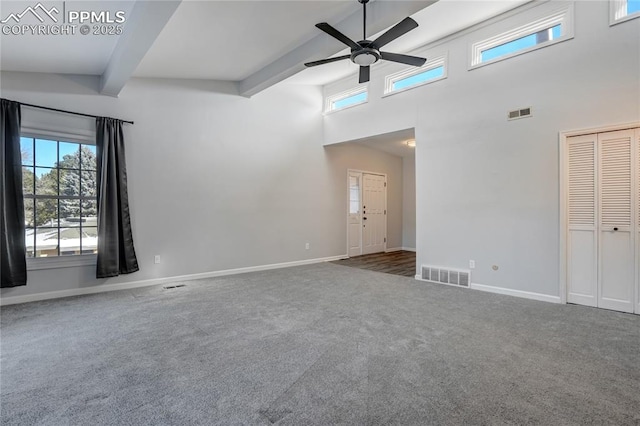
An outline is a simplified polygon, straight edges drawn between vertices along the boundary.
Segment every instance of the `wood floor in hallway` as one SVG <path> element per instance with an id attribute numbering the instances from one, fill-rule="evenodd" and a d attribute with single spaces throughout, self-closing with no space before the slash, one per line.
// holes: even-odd
<path id="1" fill-rule="evenodd" d="M 348 266 L 357 268 L 370 270 L 409 277 L 414 277 L 416 273 L 416 253 L 409 251 L 396 251 L 387 253 L 377 253 L 353 257 L 346 259 L 330 262 L 339 265 Z"/>

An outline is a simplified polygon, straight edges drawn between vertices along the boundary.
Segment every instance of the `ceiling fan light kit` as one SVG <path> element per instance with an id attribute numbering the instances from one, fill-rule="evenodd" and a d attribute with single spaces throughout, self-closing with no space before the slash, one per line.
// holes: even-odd
<path id="1" fill-rule="evenodd" d="M 380 59 L 380 53 L 373 49 L 363 48 L 363 49 L 355 52 L 351 54 L 351 60 L 355 63 L 361 66 L 367 66 L 371 65 L 376 62 Z"/>
<path id="2" fill-rule="evenodd" d="M 316 24 L 316 27 L 343 43 L 351 48 L 351 54 L 305 63 L 305 66 L 310 67 L 347 59 L 360 66 L 359 79 L 359 83 L 364 83 L 369 81 L 370 75 L 370 66 L 380 60 L 385 60 L 415 66 L 423 66 L 427 59 L 414 56 L 384 52 L 379 51 L 383 46 L 407 33 L 419 25 L 409 16 L 383 34 L 374 41 L 366 40 L 366 5 L 369 0 L 358 0 L 363 6 L 363 40 L 355 42 L 327 23 L 322 23 Z"/>

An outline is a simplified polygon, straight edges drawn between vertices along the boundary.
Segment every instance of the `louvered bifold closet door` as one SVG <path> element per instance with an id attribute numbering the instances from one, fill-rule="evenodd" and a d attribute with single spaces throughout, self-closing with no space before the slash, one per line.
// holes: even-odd
<path id="1" fill-rule="evenodd" d="M 635 159 L 632 155 L 635 130 L 619 131 L 598 134 L 599 168 L 600 172 L 599 185 L 599 256 L 598 307 L 628 312 L 633 312 L 634 306 L 633 300 L 636 274 L 635 245 Z"/>
<path id="2" fill-rule="evenodd" d="M 640 315 L 640 128 L 636 128 L 634 134 L 635 143 L 632 147 L 635 151 L 633 155 L 636 160 L 635 167 L 635 188 L 636 202 L 635 225 L 636 249 L 635 254 L 636 270 L 635 293 L 635 313 Z"/>
<path id="3" fill-rule="evenodd" d="M 597 158 L 596 153 L 597 135 L 588 135 L 567 138 L 568 168 L 568 228 L 567 298 L 568 302 L 591 306 L 597 306 L 597 178 Z"/>

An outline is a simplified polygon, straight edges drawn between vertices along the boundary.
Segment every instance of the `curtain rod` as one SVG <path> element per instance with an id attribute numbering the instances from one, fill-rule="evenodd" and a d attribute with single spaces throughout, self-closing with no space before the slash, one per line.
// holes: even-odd
<path id="1" fill-rule="evenodd" d="M 47 110 L 64 113 L 81 116 L 93 118 L 99 118 L 99 116 L 92 115 L 59 109 L 48 107 L 31 104 L 21 102 L 17 102 L 23 106 L 41 109 Z M 133 121 L 121 120 L 124 123 L 132 124 L 133 126 L 134 122 Z"/>

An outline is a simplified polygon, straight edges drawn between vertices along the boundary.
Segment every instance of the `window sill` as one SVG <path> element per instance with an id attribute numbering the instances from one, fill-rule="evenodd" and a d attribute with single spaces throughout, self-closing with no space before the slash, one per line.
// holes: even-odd
<path id="1" fill-rule="evenodd" d="M 27 270 L 40 270 L 87 266 L 95 266 L 97 262 L 97 255 L 93 254 L 88 254 L 84 255 L 76 255 L 55 257 L 43 258 L 27 258 Z"/>
<path id="2" fill-rule="evenodd" d="M 635 19 L 640 18 L 640 12 L 634 12 L 634 13 L 626 15 L 623 17 L 617 19 L 613 18 L 611 18 L 610 22 L 610 26 L 612 26 Z"/>

